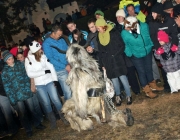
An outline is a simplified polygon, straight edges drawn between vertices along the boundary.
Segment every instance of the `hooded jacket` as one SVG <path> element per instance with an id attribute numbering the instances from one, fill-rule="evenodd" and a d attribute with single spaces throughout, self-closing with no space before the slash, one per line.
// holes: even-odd
<path id="1" fill-rule="evenodd" d="M 45 85 L 53 81 L 57 81 L 57 76 L 54 68 L 53 65 L 52 65 L 44 54 L 41 57 L 40 62 L 36 61 L 35 57 L 31 52 L 30 50 L 28 53 L 28 56 L 25 60 L 25 66 L 27 74 L 30 78 L 34 78 L 35 85 Z M 45 74 L 45 70 L 49 70 L 52 72 L 50 73 Z"/>
<path id="2" fill-rule="evenodd" d="M 25 68 L 23 63 L 19 62 L 20 61 L 15 61 L 14 65 L 15 66 L 11 67 L 6 64 L 3 69 L 2 74 L 2 79 L 4 87 L 6 94 L 9 99 L 11 104 L 15 106 L 18 101 L 23 101 L 28 99 L 32 97 L 33 95 L 30 88 L 30 78 L 27 76 Z"/>

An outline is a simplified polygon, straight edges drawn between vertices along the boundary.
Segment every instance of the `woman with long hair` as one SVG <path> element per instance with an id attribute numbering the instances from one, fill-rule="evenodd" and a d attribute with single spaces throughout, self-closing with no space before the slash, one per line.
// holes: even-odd
<path id="1" fill-rule="evenodd" d="M 58 96 L 55 84 L 54 85 L 54 81 L 58 81 L 57 76 L 53 66 L 49 61 L 45 55 L 44 55 L 39 42 L 33 41 L 29 46 L 30 50 L 26 59 L 25 60 L 25 66 L 27 74 L 30 78 L 34 78 L 34 80 L 37 92 L 38 97 L 41 104 L 45 110 L 45 114 L 46 113 L 51 124 L 51 127 L 52 129 L 56 127 L 56 119 L 53 111 L 52 110 L 50 99 L 56 108 L 62 121 L 65 123 L 67 123 L 61 111 L 62 105 Z"/>

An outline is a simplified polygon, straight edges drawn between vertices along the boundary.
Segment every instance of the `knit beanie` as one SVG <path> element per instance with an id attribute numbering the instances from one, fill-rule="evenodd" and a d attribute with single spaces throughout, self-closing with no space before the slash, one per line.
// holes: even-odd
<path id="1" fill-rule="evenodd" d="M 116 17 L 119 16 L 124 17 L 125 19 L 125 16 L 126 18 L 125 13 L 123 9 L 119 9 L 116 13 Z"/>
<path id="2" fill-rule="evenodd" d="M 16 57 L 16 56 L 18 52 L 18 47 L 13 47 L 10 51 L 11 54 Z"/>
<path id="3" fill-rule="evenodd" d="M 165 1 L 163 5 L 163 10 L 167 10 L 168 9 L 173 8 L 173 5 L 171 1 Z"/>
<path id="4" fill-rule="evenodd" d="M 151 12 L 152 12 L 162 15 L 163 13 L 163 5 L 161 3 L 157 3 L 152 7 Z"/>
<path id="5" fill-rule="evenodd" d="M 98 19 L 97 19 L 95 23 L 96 26 L 106 26 L 107 24 L 103 17 Z"/>
<path id="6" fill-rule="evenodd" d="M 159 32 L 158 30 L 158 39 L 159 41 L 163 41 L 167 43 L 169 42 L 169 38 L 168 34 L 164 31 L 160 30 Z"/>
<path id="7" fill-rule="evenodd" d="M 98 15 L 96 14 L 103 16 L 104 18 L 104 14 L 101 10 L 97 10 L 94 15 Z"/>
<path id="8" fill-rule="evenodd" d="M 13 56 L 7 49 L 6 51 L 4 51 L 2 55 L 3 57 L 4 62 L 6 62 L 10 57 L 14 57 Z"/>
<path id="9" fill-rule="evenodd" d="M 41 49 L 41 46 L 39 42 L 35 41 L 31 42 L 33 43 L 30 43 L 29 47 L 31 52 L 34 53 Z"/>

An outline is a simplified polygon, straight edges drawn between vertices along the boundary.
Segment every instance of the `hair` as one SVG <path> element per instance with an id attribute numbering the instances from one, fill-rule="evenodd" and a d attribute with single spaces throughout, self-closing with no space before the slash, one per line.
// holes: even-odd
<path id="1" fill-rule="evenodd" d="M 83 36 L 82 32 L 80 30 L 76 29 L 72 32 L 73 36 L 75 34 L 78 35 L 77 43 L 80 44 L 78 43 L 82 40 Z M 73 37 L 73 38 L 74 38 L 75 37 Z"/>
<path id="2" fill-rule="evenodd" d="M 63 31 L 61 26 L 56 24 L 52 25 L 51 33 L 52 32 L 56 33 L 58 30 Z"/>
<path id="3" fill-rule="evenodd" d="M 93 22 L 94 24 L 96 21 L 96 19 L 94 18 L 90 18 L 87 23 L 88 23 L 88 25 Z"/>
<path id="4" fill-rule="evenodd" d="M 40 62 L 41 57 L 42 53 L 39 53 L 39 49 L 37 52 L 33 53 L 32 53 L 35 57 L 36 61 Z"/>
<path id="5" fill-rule="evenodd" d="M 68 26 L 70 24 L 75 24 L 75 22 L 73 21 L 69 21 L 66 26 Z"/>
<path id="6" fill-rule="evenodd" d="M 102 26 L 104 31 L 106 31 L 108 27 L 107 25 L 103 26 Z"/>
<path id="7" fill-rule="evenodd" d="M 129 4 L 126 6 L 126 10 L 130 7 L 132 6 L 134 9 L 134 5 L 133 4 Z"/>
<path id="8" fill-rule="evenodd" d="M 159 22 L 163 22 L 165 18 L 165 16 L 160 14 L 157 14 L 156 20 L 155 18 L 154 21 Z"/>

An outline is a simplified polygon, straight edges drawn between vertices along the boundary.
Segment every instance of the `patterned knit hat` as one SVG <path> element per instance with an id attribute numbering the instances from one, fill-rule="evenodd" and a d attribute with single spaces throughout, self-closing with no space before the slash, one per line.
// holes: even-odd
<path id="1" fill-rule="evenodd" d="M 11 57 L 13 57 L 13 55 L 7 50 L 5 51 L 4 51 L 2 55 L 4 62 L 5 62 Z"/>
<path id="2" fill-rule="evenodd" d="M 41 46 L 39 42 L 35 41 L 31 42 L 33 43 L 30 43 L 29 47 L 31 52 L 34 53 L 41 49 Z"/>
<path id="3" fill-rule="evenodd" d="M 159 41 L 163 41 L 167 43 L 169 42 L 169 38 L 168 34 L 164 31 L 160 30 L 159 32 L 158 30 L 158 39 Z"/>

